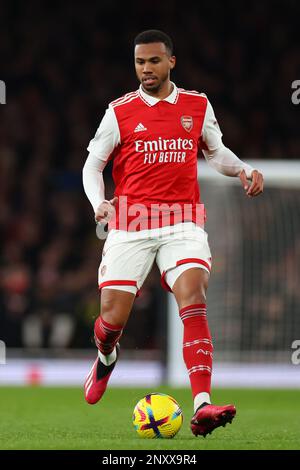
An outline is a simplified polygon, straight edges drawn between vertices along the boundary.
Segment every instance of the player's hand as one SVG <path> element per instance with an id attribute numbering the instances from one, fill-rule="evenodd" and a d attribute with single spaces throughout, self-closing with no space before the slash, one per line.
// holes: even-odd
<path id="1" fill-rule="evenodd" d="M 96 223 L 106 224 L 110 221 L 115 213 L 115 208 L 118 201 L 118 197 L 114 197 L 114 198 L 108 201 L 109 200 L 104 200 L 99 206 L 96 211 L 95 215 L 95 219 Z"/>
<path id="2" fill-rule="evenodd" d="M 264 181 L 262 173 L 261 173 L 257 170 L 253 170 L 250 178 L 251 184 L 249 181 L 246 176 L 245 170 L 242 170 L 239 175 L 241 182 L 246 193 L 249 197 L 253 197 L 257 196 L 263 192 Z"/>

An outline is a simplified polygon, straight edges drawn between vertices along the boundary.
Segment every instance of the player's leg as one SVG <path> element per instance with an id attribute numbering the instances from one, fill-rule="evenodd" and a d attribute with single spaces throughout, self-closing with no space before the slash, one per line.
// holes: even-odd
<path id="1" fill-rule="evenodd" d="M 124 286 L 124 290 L 117 289 L 112 286 L 109 288 L 103 288 L 101 294 L 101 311 L 99 317 L 96 319 L 94 327 L 94 333 L 95 343 L 99 351 L 99 355 L 103 362 L 108 363 L 112 360 L 110 356 L 114 351 L 115 347 L 122 334 L 125 325 L 130 315 L 136 292 L 130 292 L 130 286 Z"/>
<path id="2" fill-rule="evenodd" d="M 167 273 L 166 280 L 170 286 L 175 297 L 178 305 L 180 317 L 183 323 L 183 356 L 189 375 L 194 401 L 194 408 L 196 409 L 204 403 L 210 403 L 211 383 L 213 348 L 212 339 L 206 315 L 206 295 L 209 279 L 209 273 L 205 270 L 198 267 L 191 267 L 189 263 L 176 268 Z"/>
<path id="3" fill-rule="evenodd" d="M 129 291 L 116 289 L 112 285 L 111 288 L 103 288 L 101 294 L 101 313 L 95 322 L 94 333 L 95 343 L 98 349 L 98 355 L 86 379 L 85 386 L 85 399 L 90 404 L 95 404 L 100 400 L 106 389 L 110 377 L 117 361 L 119 352 L 119 341 L 130 314 L 135 297 L 135 293 Z M 122 289 L 131 289 L 131 285 Z"/>
<path id="4" fill-rule="evenodd" d="M 210 397 L 213 349 L 212 340 L 206 315 L 206 295 L 211 265 L 211 255 L 205 231 L 198 227 L 183 224 L 184 228 L 182 232 L 173 233 L 168 239 L 164 239 L 157 256 L 157 263 L 162 274 L 162 284 L 168 290 L 174 293 L 179 309 L 180 316 L 183 323 L 183 356 L 189 375 L 194 401 L 195 414 L 192 421 L 192 430 L 194 434 L 205 434 L 223 423 L 222 413 L 226 410 L 210 405 Z M 205 424 L 204 429 L 200 424 L 195 430 L 193 422 L 200 409 L 202 414 L 209 411 L 211 415 L 208 420 L 204 415 Z"/>
<path id="5" fill-rule="evenodd" d="M 232 421 L 236 411 L 234 405 L 220 406 L 211 405 L 210 392 L 211 394 L 211 382 L 213 355 L 213 348 L 212 339 L 206 315 L 206 294 L 209 278 L 208 272 L 203 269 L 195 268 L 188 269 L 180 273 L 176 279 L 176 267 L 171 275 L 172 279 L 168 275 L 166 280 L 172 284 L 172 280 L 177 279 L 172 286 L 172 290 L 176 299 L 183 324 L 184 331 L 183 344 L 183 356 L 189 375 L 194 402 L 194 415 L 191 424 L 192 432 L 196 435 L 205 435 L 212 432 L 217 427 Z"/>
<path id="6" fill-rule="evenodd" d="M 154 262 L 155 254 L 152 240 L 147 237 L 138 239 L 136 234 L 119 231 L 113 231 L 109 234 L 104 246 L 99 272 L 98 284 L 101 291 L 101 312 L 95 322 L 94 333 L 95 342 L 98 349 L 97 358 L 85 382 L 85 398 L 88 403 L 93 404 L 99 401 L 106 389 L 109 378 L 114 368 L 119 352 L 119 341 L 129 316 L 135 298 Z"/>

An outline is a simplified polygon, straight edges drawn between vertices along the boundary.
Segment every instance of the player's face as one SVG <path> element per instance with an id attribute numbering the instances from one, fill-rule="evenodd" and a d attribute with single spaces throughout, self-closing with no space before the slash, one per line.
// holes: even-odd
<path id="1" fill-rule="evenodd" d="M 158 43 L 141 44 L 135 46 L 135 67 L 137 76 L 142 85 L 143 89 L 150 94 L 155 94 L 159 92 L 169 80 L 170 76 L 170 70 L 174 68 L 175 64 L 175 57 L 170 55 L 164 43 L 156 42 Z"/>

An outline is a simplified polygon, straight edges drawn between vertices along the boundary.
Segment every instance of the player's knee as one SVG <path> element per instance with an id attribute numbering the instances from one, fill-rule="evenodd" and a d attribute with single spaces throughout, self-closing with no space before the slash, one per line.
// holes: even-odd
<path id="1" fill-rule="evenodd" d="M 206 296 L 205 291 L 203 292 L 196 292 L 190 293 L 184 296 L 180 299 L 179 300 L 178 305 L 180 309 L 190 305 L 201 304 L 206 304 Z"/>
<path id="2" fill-rule="evenodd" d="M 117 325 L 123 327 L 126 323 L 128 319 L 132 306 L 134 298 L 133 294 L 123 292 L 117 293 L 119 292 L 107 289 L 102 292 L 101 297 L 101 316 L 103 320 L 112 325 Z"/>
<path id="3" fill-rule="evenodd" d="M 120 325 L 122 322 L 122 316 L 115 301 L 111 299 L 107 299 L 103 301 L 101 301 L 101 316 L 105 322 L 106 322 L 112 325 Z"/>
<path id="4" fill-rule="evenodd" d="M 207 287 L 206 283 L 202 282 L 197 285 L 185 285 L 183 289 L 181 289 L 179 295 L 176 296 L 179 307 L 182 308 L 190 305 L 201 304 L 206 304 L 206 295 Z"/>

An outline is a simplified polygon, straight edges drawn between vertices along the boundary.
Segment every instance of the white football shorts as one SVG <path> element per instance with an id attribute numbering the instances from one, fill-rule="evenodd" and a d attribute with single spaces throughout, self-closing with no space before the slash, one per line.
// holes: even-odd
<path id="1" fill-rule="evenodd" d="M 187 222 L 155 229 L 144 230 L 137 232 L 133 232 L 111 229 L 104 244 L 101 263 L 98 274 L 98 283 L 99 289 L 108 288 L 124 290 L 138 295 L 141 288 L 155 261 L 161 273 L 161 283 L 166 290 L 171 291 L 176 280 L 182 272 L 192 267 L 202 268 L 210 274 L 211 266 L 211 254 L 207 238 L 207 234 L 202 228 L 197 226 L 192 222 Z"/>

